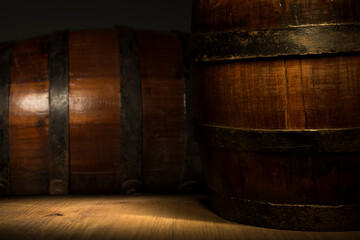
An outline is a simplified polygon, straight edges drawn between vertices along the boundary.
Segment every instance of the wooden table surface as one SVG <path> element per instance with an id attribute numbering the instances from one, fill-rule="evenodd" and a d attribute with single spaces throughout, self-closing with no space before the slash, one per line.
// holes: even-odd
<path id="1" fill-rule="evenodd" d="M 146 196 L 60 196 L 0 197 L 0 239 L 101 239 L 196 239 L 278 239 L 360 239 L 360 231 L 354 232 L 308 232 L 277 230 L 237 224 L 219 217 L 210 211 L 207 206 L 207 197 L 203 195 L 192 196 L 182 195 L 154 195 Z"/>

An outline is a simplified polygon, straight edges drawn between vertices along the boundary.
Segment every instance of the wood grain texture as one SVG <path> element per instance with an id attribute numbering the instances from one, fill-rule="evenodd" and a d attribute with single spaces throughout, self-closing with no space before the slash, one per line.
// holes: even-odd
<path id="1" fill-rule="evenodd" d="M 300 25 L 330 23 L 343 23 L 360 22 L 360 17 L 358 13 L 360 10 L 360 3 L 356 0 L 263 0 L 259 1 L 247 0 L 240 1 L 228 0 L 215 1 L 203 0 L 193 0 L 192 28 L 192 32 L 206 32 L 227 31 L 243 29 L 263 29 L 280 28 L 289 26 Z"/>
<path id="2" fill-rule="evenodd" d="M 206 62 L 200 60 L 192 65 L 193 86 L 196 94 L 194 98 L 196 118 L 200 123 L 223 127 L 259 130 L 277 129 L 289 131 L 303 129 L 329 129 L 356 128 L 360 127 L 360 85 L 358 80 L 360 75 L 360 55 L 355 51 L 351 53 L 324 54 L 318 55 L 307 53 L 303 56 L 285 56 L 280 54 L 273 58 L 259 56 L 249 60 L 234 60 L 230 58 Z M 292 206 L 294 211 L 296 204 L 331 205 L 343 206 L 347 204 L 357 208 L 351 214 L 339 213 L 338 218 L 350 219 L 349 215 L 358 216 L 360 199 L 359 186 L 360 182 L 359 153 L 312 153 L 286 153 L 247 151 L 239 151 L 227 148 L 219 149 L 205 146 L 203 155 L 204 169 L 208 185 L 214 194 L 232 201 L 236 199 L 252 202 L 259 201 L 269 203 L 267 212 L 271 212 L 272 204 Z M 203 1 L 194 1 L 193 16 L 193 35 L 201 33 L 224 32 L 235 30 L 250 31 L 260 29 L 269 29 L 280 28 L 285 31 L 289 27 L 312 25 L 317 26 L 331 24 L 360 23 L 359 1 L 347 0 L 292 1 L 288 0 L 278 1 Z M 285 228 L 302 229 L 307 227 L 319 229 L 329 229 L 329 222 L 319 214 L 309 214 L 305 219 L 315 218 L 314 225 L 302 224 L 300 213 L 291 225 Z M 284 226 L 281 221 L 271 220 L 264 224 L 260 219 L 266 220 L 282 216 L 261 215 L 260 210 L 254 221 L 261 225 L 279 227 Z M 245 211 L 230 209 L 219 214 L 230 213 L 240 221 Z M 340 228 L 352 225 L 352 229 L 358 229 L 357 223 L 350 221 Z M 308 45 L 320 47 L 317 42 L 307 42 Z M 332 220 L 333 228 L 337 228 L 337 222 Z M 311 140 L 303 144 L 312 145 Z M 253 37 L 256 43 L 256 30 Z M 331 140 L 332 135 L 324 143 Z M 255 212 L 260 209 L 254 208 Z"/>
<path id="3" fill-rule="evenodd" d="M 171 32 L 142 31 L 133 29 L 126 29 L 134 36 L 130 39 L 122 39 L 126 28 L 110 29 L 71 31 L 68 38 L 58 38 L 63 45 L 61 57 L 55 53 L 50 37 L 43 37 L 21 41 L 15 45 L 12 58 L 9 120 L 10 128 L 10 153 L 12 194 L 48 194 L 51 163 L 56 165 L 55 156 L 51 154 L 50 140 L 58 138 L 70 149 L 64 149 L 55 144 L 63 156 L 69 156 L 70 169 L 62 174 L 63 180 L 69 175 L 69 192 L 77 194 L 106 193 L 121 193 L 133 179 L 128 179 L 126 174 L 132 172 L 122 155 L 130 144 L 138 152 L 139 161 L 144 163 L 142 168 L 138 166 L 136 179 L 139 186 L 143 180 L 147 192 L 177 192 L 183 180 L 197 185 L 200 165 L 196 162 L 196 176 L 191 174 L 194 179 L 182 179 L 187 174 L 184 166 L 186 161 L 190 161 L 194 156 L 186 156 L 185 123 L 185 101 L 184 78 L 185 67 L 183 53 L 187 40 L 187 34 L 178 34 Z M 128 112 L 124 111 L 126 105 L 121 103 L 121 97 L 126 101 L 133 101 L 135 97 L 144 99 L 138 103 L 138 134 L 143 136 L 143 141 L 139 138 L 138 144 L 134 146 L 131 134 L 121 135 L 132 120 L 128 118 Z M 62 97 L 69 93 L 69 101 L 64 101 L 61 109 L 57 108 L 58 100 L 51 101 L 54 96 L 53 88 L 49 89 L 49 76 L 52 72 L 57 77 L 63 76 L 65 80 L 63 89 L 59 93 Z M 138 89 L 133 97 L 129 97 L 123 92 L 126 81 L 131 82 L 131 75 L 139 76 Z M 61 120 L 65 127 L 69 123 L 69 129 L 52 129 L 49 133 L 49 110 L 51 110 L 52 122 Z M 59 60 L 63 60 L 63 65 L 70 71 L 57 74 L 52 67 Z M 53 184 L 58 184 L 61 189 L 53 192 L 67 192 L 67 184 L 57 180 Z M 134 56 L 133 63 L 136 67 L 131 69 L 127 68 L 130 54 Z M 133 48 L 120 43 L 119 48 L 119 39 L 129 43 Z M 54 176 L 60 172 L 55 171 L 50 174 Z M 194 141 L 190 135 L 187 142 Z M 120 69 L 126 73 L 120 76 Z M 62 131 L 62 137 L 55 132 Z M 63 170 L 69 169 L 64 164 Z M 69 118 L 65 117 L 68 110 Z M 49 90 L 52 94 L 49 98 Z"/>
<path id="4" fill-rule="evenodd" d="M 76 193 L 105 193 L 120 192 L 121 188 L 120 149 L 121 144 L 120 129 L 119 63 L 118 53 L 117 36 L 115 30 L 89 30 L 85 31 L 75 31 L 70 33 L 69 40 L 69 86 L 70 156 L 70 165 L 71 177 L 70 191 Z"/>
<path id="5" fill-rule="evenodd" d="M 115 196 L 77 197 L 70 196 L 66 197 L 34 197 L 0 198 L 0 236 L 2 240 L 17 239 L 137 239 L 253 239 L 299 239 L 327 239 L 332 240 L 339 239 L 360 239 L 360 232 L 306 232 L 277 230 L 237 224 L 221 218 L 210 211 L 207 207 L 206 196 L 141 196 L 125 197 Z"/>
<path id="6" fill-rule="evenodd" d="M 360 84 L 358 80 L 360 76 L 360 56 L 352 56 L 300 57 L 296 59 L 279 59 L 227 62 L 203 63 L 193 67 L 194 90 L 197 94 L 194 101 L 196 109 L 196 117 L 199 121 L 222 126 L 229 126 L 243 128 L 268 129 L 352 128 L 360 126 Z"/>
<path id="7" fill-rule="evenodd" d="M 48 59 L 48 49 L 49 37 L 41 37 L 39 38 L 21 41 L 15 44 L 13 54 L 11 72 L 10 102 L 9 111 L 9 128 L 11 171 L 11 182 L 12 188 L 11 192 L 15 194 L 46 194 L 49 190 L 49 167 L 50 163 L 49 158 L 50 153 L 48 132 L 49 126 L 49 82 Z"/>
<path id="8" fill-rule="evenodd" d="M 342 155 L 344 154 L 298 154 L 294 153 L 290 154 L 274 153 L 239 152 L 222 149 L 214 149 L 208 148 L 205 157 L 207 162 L 204 166 L 204 170 L 208 183 L 209 188 L 213 191 L 222 195 L 236 196 L 242 199 L 247 199 L 267 202 L 287 204 L 319 204 L 328 205 L 357 204 L 360 200 L 360 190 L 358 187 L 360 183 L 360 176 L 358 155 L 354 154 Z"/>
<path id="9" fill-rule="evenodd" d="M 182 170 L 185 159 L 185 138 L 184 79 L 183 50 L 179 39 L 175 33 L 166 33 L 147 31 L 138 31 L 137 34 L 141 76 L 142 83 L 143 141 L 143 167 L 144 185 L 147 190 L 151 192 L 175 192 L 180 185 Z"/>

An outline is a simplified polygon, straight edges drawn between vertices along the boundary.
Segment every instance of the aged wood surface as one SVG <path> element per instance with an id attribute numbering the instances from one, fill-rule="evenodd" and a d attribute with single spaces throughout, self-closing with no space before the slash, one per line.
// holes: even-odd
<path id="1" fill-rule="evenodd" d="M 120 112 L 119 79 L 119 69 L 118 46 L 116 30 L 97 30 L 75 31 L 70 33 L 69 40 L 69 86 L 70 157 L 71 184 L 70 185 L 70 191 L 77 193 L 102 193 L 119 192 L 121 188 L 120 163 L 121 140 L 120 133 Z"/>
<path id="2" fill-rule="evenodd" d="M 11 192 L 15 194 L 41 194 L 48 193 L 49 187 L 50 148 L 48 135 L 49 127 L 49 81 L 48 58 L 48 49 L 49 37 L 40 37 L 42 38 L 30 39 L 16 43 L 13 51 L 9 108 L 9 130 L 11 170 Z"/>
<path id="3" fill-rule="evenodd" d="M 358 79 L 360 75 L 360 56 L 328 56 L 326 57 L 301 57 L 297 59 L 286 59 L 227 62 L 200 64 L 193 69 L 194 88 L 197 93 L 194 102 L 197 110 L 195 118 L 199 121 L 221 126 L 229 126 L 242 128 L 265 129 L 347 128 L 360 127 L 360 83 Z"/>
<path id="4" fill-rule="evenodd" d="M 207 196 L 92 196 L 36 197 L 7 197 L 0 198 L 0 236 L 1 240 L 14 239 L 126 239 L 263 239 L 296 239 L 300 240 L 305 239 L 360 239 L 360 232 L 311 232 L 287 231 L 256 227 L 238 224 L 221 218 L 207 209 Z"/>
<path id="5" fill-rule="evenodd" d="M 203 58 L 193 59 L 192 72 L 194 92 L 195 117 L 199 124 L 207 124 L 223 128 L 237 128 L 256 131 L 268 130 L 293 131 L 312 129 L 358 129 L 360 125 L 360 85 L 358 80 L 360 75 L 360 56 L 357 48 L 350 47 L 346 52 L 332 44 L 333 36 L 336 31 L 330 28 L 326 30 L 324 45 L 319 41 L 306 39 L 306 34 L 295 36 L 304 47 L 302 53 L 275 51 L 288 48 L 282 41 L 278 42 L 275 34 L 273 47 L 275 54 L 267 54 L 267 49 L 260 44 L 266 34 L 258 34 L 265 29 L 274 33 L 279 29 L 290 34 L 292 30 L 310 26 L 320 32 L 320 26 L 353 24 L 358 31 L 360 1 L 350 0 L 292 0 L 232 1 L 228 0 L 212 1 L 195 0 L 193 6 L 192 31 L 193 37 L 201 35 L 212 37 L 216 34 L 225 35 L 234 31 L 247 32 L 251 40 L 243 39 L 245 47 L 250 40 L 249 46 L 257 50 L 257 54 L 246 60 L 227 54 L 233 52 L 232 44 L 223 43 L 220 51 L 217 45 L 204 47 Z M 203 146 L 204 170 L 211 193 L 235 202 L 239 199 L 251 202 L 260 201 L 269 203 L 269 213 L 274 203 L 284 206 L 288 204 L 295 208 L 297 204 L 321 205 L 323 210 L 329 206 L 352 207 L 357 210 L 339 212 L 338 217 L 343 219 L 341 223 L 334 218 L 335 213 L 328 218 L 323 214 L 310 214 L 316 224 L 311 224 L 309 220 L 304 224 L 300 214 L 295 218 L 292 227 L 288 223 L 290 219 L 270 225 L 284 228 L 328 230 L 341 229 L 360 229 L 358 223 L 360 196 L 359 186 L 360 182 L 359 153 L 360 149 L 353 149 L 352 153 L 345 151 L 341 153 L 330 150 L 327 154 L 316 150 L 309 153 L 301 153 L 301 146 L 292 153 L 250 150 L 237 151 L 228 146 L 219 147 Z M 246 211 L 236 211 L 232 208 L 227 208 L 228 217 L 238 214 L 237 221 L 243 221 Z M 350 46 L 358 39 L 344 30 L 344 37 L 350 40 L 341 43 Z M 265 212 L 253 218 L 252 222 L 260 224 L 258 219 L 274 219 L 272 215 L 267 217 Z M 334 134 L 323 140 L 325 145 L 338 134 Z M 312 51 L 311 49 L 322 50 L 323 45 L 335 51 Z M 314 141 L 310 138 L 304 145 L 311 146 Z M 354 134 L 353 142 L 359 142 L 359 135 Z M 227 203 L 216 206 L 218 209 L 227 207 Z M 343 141 L 338 141 L 340 146 L 344 145 Z M 293 216 L 296 211 L 289 211 Z"/>
<path id="6" fill-rule="evenodd" d="M 10 171 L 7 162 L 0 166 L 0 172 L 5 172 L 0 184 L 5 186 L 4 194 L 45 194 L 59 192 L 81 194 L 121 193 L 134 179 L 127 177 L 133 171 L 128 163 L 135 160 L 133 158 L 125 159 L 126 151 L 132 146 L 138 154 L 136 180 L 141 186 L 144 181 L 145 191 L 152 192 L 177 192 L 186 174 L 185 162 L 191 160 L 192 156 L 186 156 L 187 142 L 193 141 L 192 137 L 185 138 L 185 107 L 184 72 L 188 70 L 185 65 L 183 44 L 187 43 L 187 34 L 182 35 L 184 43 L 179 39 L 179 34 L 172 32 L 162 32 L 128 29 L 133 35 L 132 40 L 122 38 L 118 31 L 125 31 L 120 29 L 72 30 L 66 37 L 59 39 L 59 44 L 63 44 L 62 55 L 56 55 L 50 36 L 40 37 L 16 42 L 11 56 L 9 110 L 9 125 L 4 121 L 2 134 L 7 141 L 7 127 L 9 131 L 9 147 L 4 143 L 4 157 L 10 159 Z M 138 103 L 138 133 L 141 137 L 136 144 L 131 136 L 124 134 L 132 119 L 122 117 L 129 115 L 124 109 L 126 104 L 122 104 L 121 99 L 133 103 L 135 97 L 144 99 Z M 136 92 L 137 96 L 127 97 L 125 87 L 126 82 L 132 81 L 130 75 L 138 75 L 139 88 Z M 53 90 L 50 79 L 61 76 L 65 79 L 64 88 L 59 92 Z M 54 145 L 61 153 L 63 167 L 61 171 L 53 168 L 58 162 L 54 153 Z M 61 74 L 51 67 L 57 64 L 59 60 L 64 60 L 63 65 L 69 68 Z M 68 99 L 68 101 L 51 101 L 56 94 Z M 194 183 L 199 175 L 199 162 L 196 160 Z M 118 40 L 130 41 L 138 51 L 123 44 Z M 53 127 L 52 123 L 62 120 L 64 127 Z M 62 148 L 55 144 L 54 140 L 60 140 L 67 147 Z M 127 63 L 132 60 L 137 68 L 129 69 Z M 119 50 L 125 50 L 137 58 L 133 59 Z M 57 180 L 50 184 L 51 178 L 61 173 Z M 55 131 L 62 131 L 63 136 L 57 135 Z M 61 102 L 63 109 L 56 108 Z M 69 156 L 69 164 L 65 161 Z M 9 148 L 9 158 L 6 152 Z M 68 177 L 69 184 L 65 183 Z M 53 189 L 60 187 L 59 191 Z"/>

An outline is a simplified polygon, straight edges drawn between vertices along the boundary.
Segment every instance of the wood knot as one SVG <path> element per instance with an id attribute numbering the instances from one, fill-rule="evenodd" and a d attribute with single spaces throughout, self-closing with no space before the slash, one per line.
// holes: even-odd
<path id="1" fill-rule="evenodd" d="M 59 213 L 54 213 L 52 214 L 46 215 L 46 217 L 57 216 L 63 216 L 63 214 Z"/>

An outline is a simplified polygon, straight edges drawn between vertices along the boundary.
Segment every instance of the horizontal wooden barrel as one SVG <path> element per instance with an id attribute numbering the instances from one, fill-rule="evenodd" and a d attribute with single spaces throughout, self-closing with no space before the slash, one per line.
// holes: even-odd
<path id="1" fill-rule="evenodd" d="M 238 222 L 276 228 L 306 230 L 327 231 L 360 229 L 360 41 L 360 2 L 353 0 L 317 0 L 313 1 L 297 0 L 232 1 L 228 0 L 215 1 L 194 0 L 191 44 L 192 70 L 197 138 L 201 143 L 205 176 L 209 189 L 211 208 L 220 215 Z"/>
<path id="2" fill-rule="evenodd" d="M 115 29 L 88 30 L 59 32 L 51 35 L 0 45 L 0 119 L 0 144 L 1 148 L 0 163 L 0 184 L 1 192 L 9 194 L 72 194 L 155 192 L 163 193 L 183 191 L 188 191 L 198 185 L 200 167 L 196 155 L 196 146 L 192 140 L 191 107 L 188 101 L 188 68 L 183 56 L 188 36 L 182 33 L 149 31 L 119 27 Z"/>

